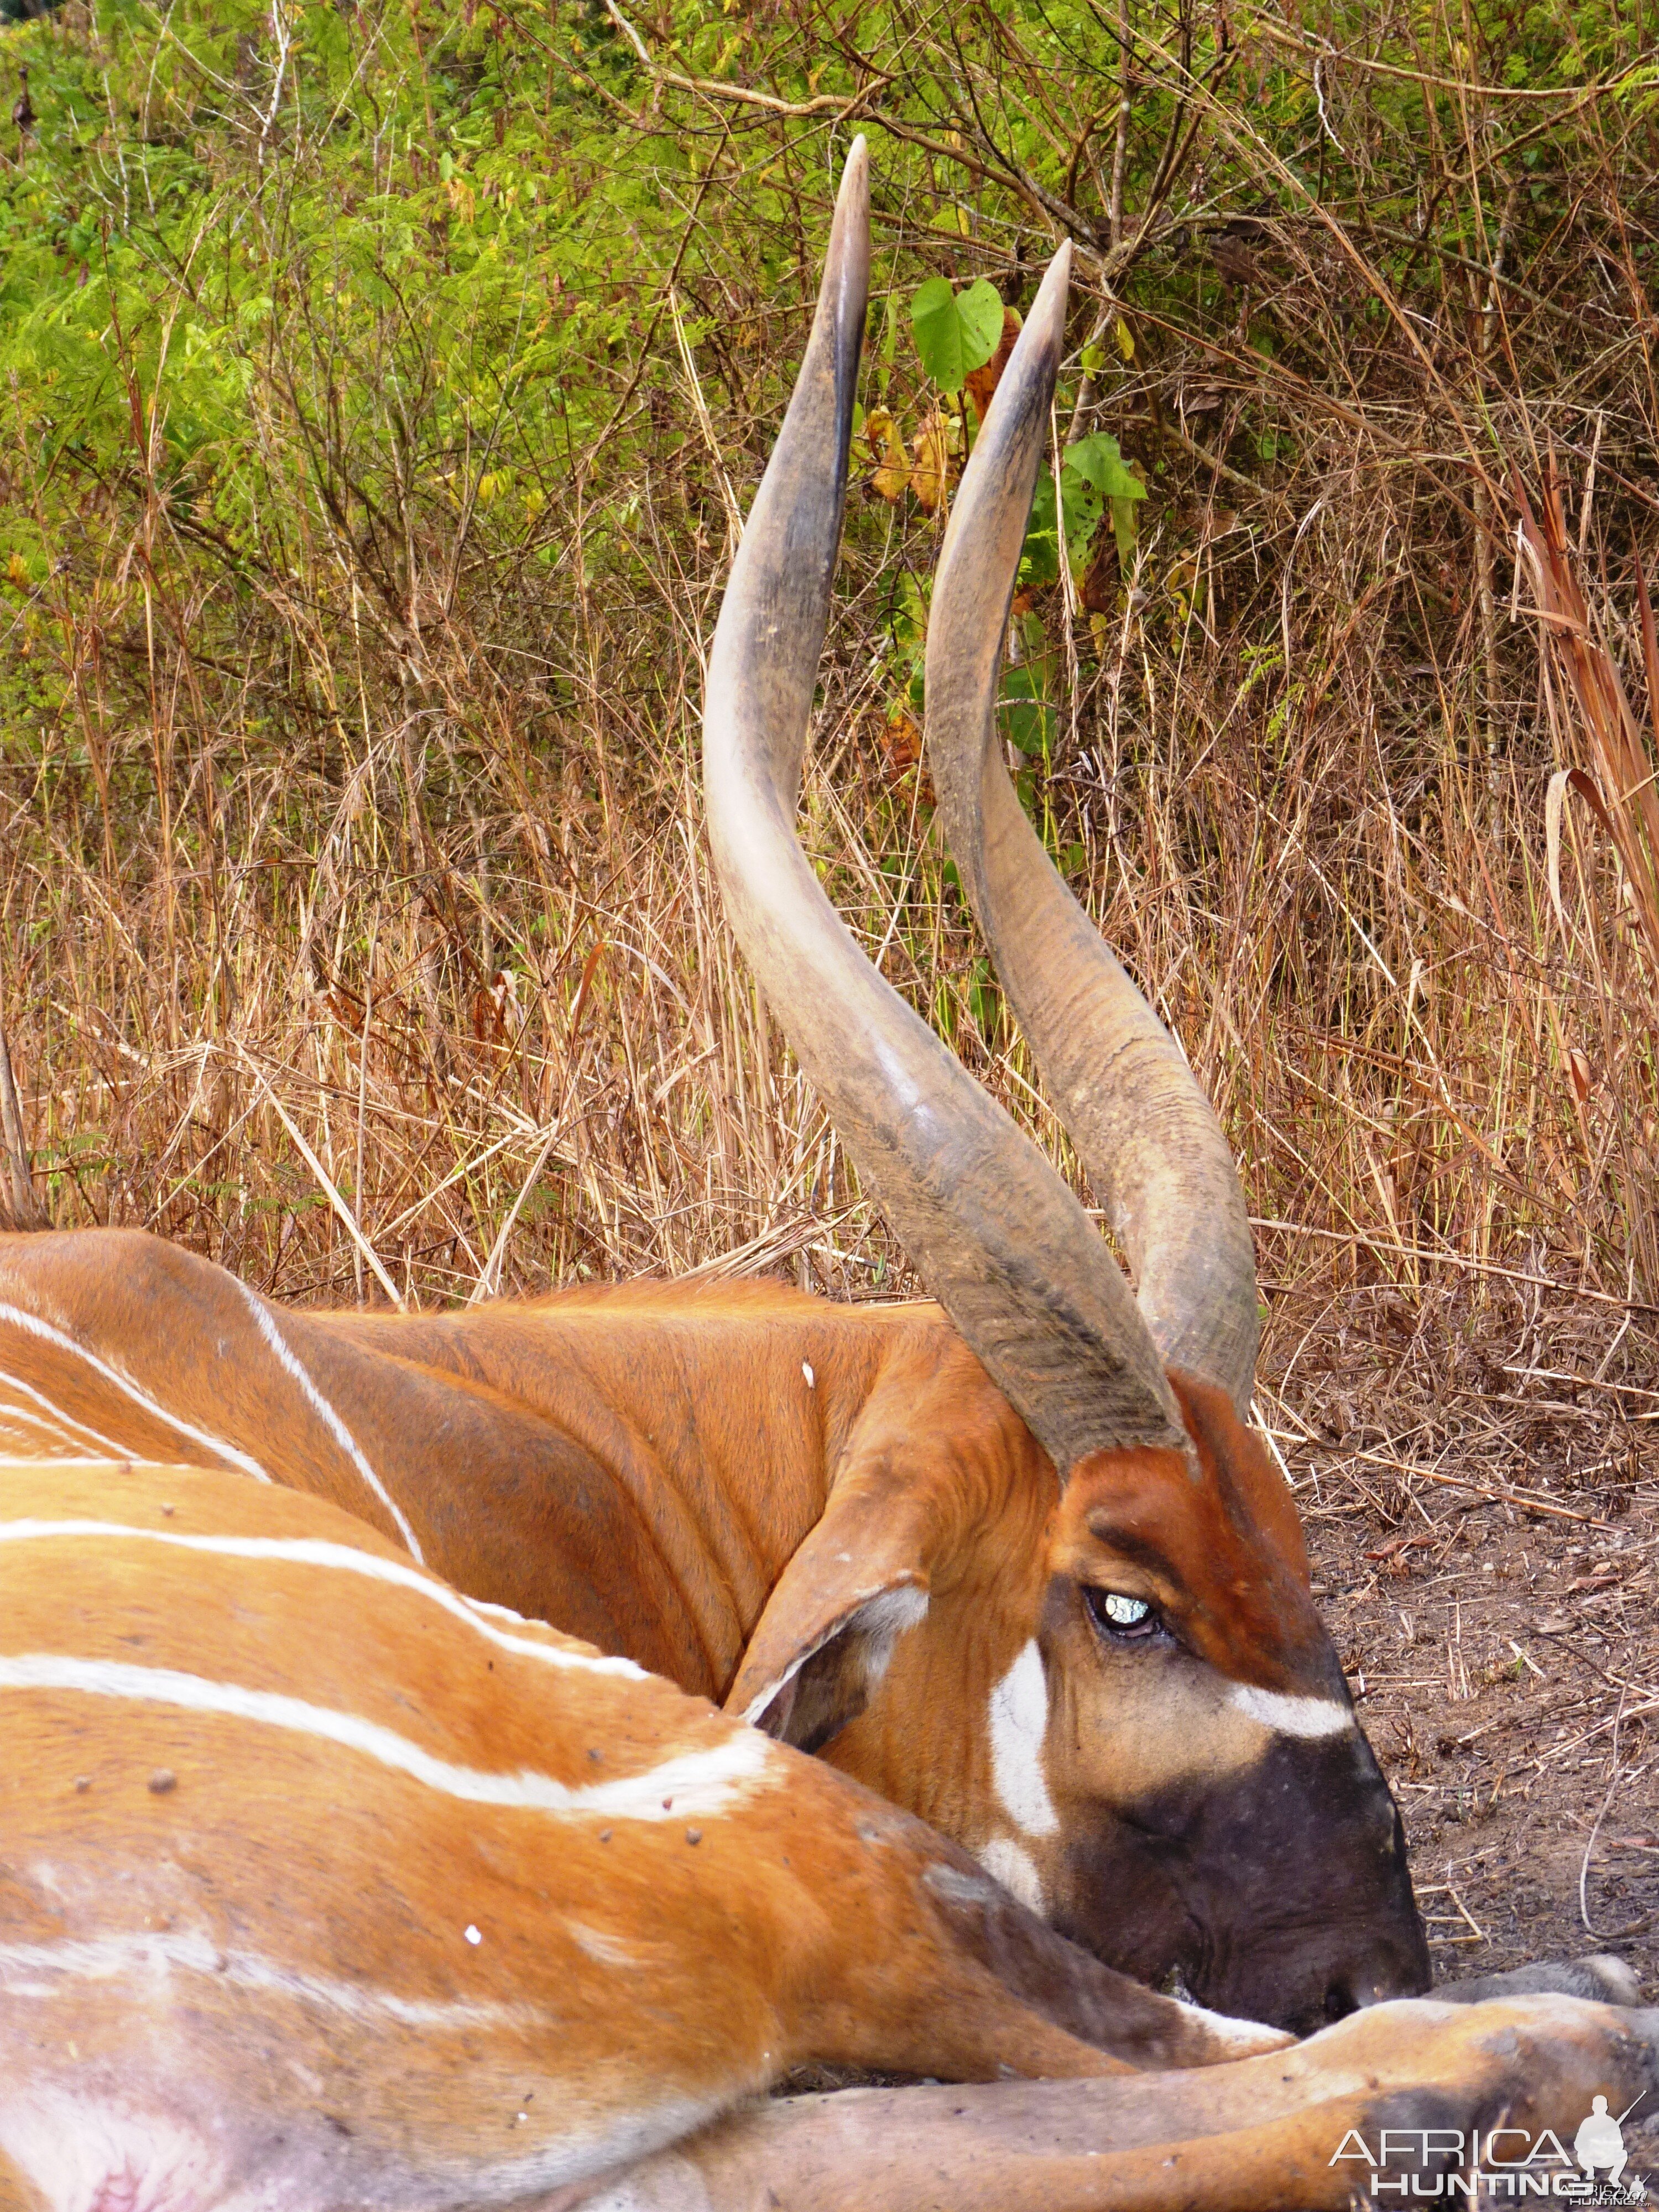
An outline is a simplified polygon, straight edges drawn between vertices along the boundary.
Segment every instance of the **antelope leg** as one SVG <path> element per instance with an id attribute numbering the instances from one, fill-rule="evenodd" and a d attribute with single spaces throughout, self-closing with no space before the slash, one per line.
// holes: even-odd
<path id="1" fill-rule="evenodd" d="M 1351 2130 L 1376 2152 L 1382 2130 L 1435 2130 L 1445 2163 L 1391 2164 L 1390 2174 L 1459 2170 L 1450 2139 L 1497 2125 L 1535 2136 L 1550 2128 L 1568 2145 L 1598 2091 L 1619 2112 L 1659 2081 L 1659 2010 L 1617 2010 L 1573 1998 L 1539 1996 L 1459 2007 L 1422 1999 L 1375 2007 L 1293 2048 L 1203 2070 L 1071 2081 L 841 2092 L 754 2106 L 640 2166 L 584 2202 L 580 2212 L 1340 2212 L 1369 2191 L 1370 2168 L 1352 2146 Z M 1507 2136 L 1505 2151 L 1523 2150 L 1520 2136 Z"/>

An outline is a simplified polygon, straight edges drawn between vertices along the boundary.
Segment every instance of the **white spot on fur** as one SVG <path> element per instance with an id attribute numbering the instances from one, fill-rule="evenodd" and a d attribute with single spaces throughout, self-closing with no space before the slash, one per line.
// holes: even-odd
<path id="1" fill-rule="evenodd" d="M 272 1479 L 256 1461 L 224 1441 L 173 1414 L 131 1379 L 62 1330 L 15 1306 L 0 1303 L 0 1322 L 19 1328 L 79 1358 L 155 1418 L 211 1450 L 243 1472 L 268 1484 Z"/>
<path id="2" fill-rule="evenodd" d="M 1306 1739 L 1313 1739 L 1351 1731 L 1356 1724 L 1351 1708 L 1337 1700 L 1274 1692 L 1253 1686 L 1239 1684 L 1231 1688 L 1229 1701 L 1235 1709 L 1273 1732 Z"/>
<path id="3" fill-rule="evenodd" d="M 1011 1838 L 999 1836 L 987 1843 L 975 1854 L 988 1872 L 1032 1912 L 1046 1917 L 1046 1901 L 1038 1869 L 1030 1853 Z"/>
<path id="4" fill-rule="evenodd" d="M 362 1754 L 456 1800 L 554 1814 L 652 1820 L 717 1814 L 732 1808 L 775 1762 L 774 1746 L 756 1731 L 738 1730 L 705 1750 L 682 1753 L 637 1775 L 574 1788 L 530 1770 L 506 1775 L 460 1767 L 369 1720 L 281 1694 L 214 1681 L 178 1671 L 52 1654 L 25 1654 L 0 1657 L 0 1690 L 82 1694 L 149 1703 L 249 1722 L 328 1741 Z"/>
<path id="5" fill-rule="evenodd" d="M 198 1536 L 88 1520 L 54 1522 L 21 1519 L 0 1523 L 0 1542 L 94 1536 L 149 1542 L 222 1557 L 315 1566 L 358 1574 L 367 1579 L 407 1589 L 439 1607 L 497 1648 L 558 1667 L 639 1680 L 647 1679 L 646 1670 L 625 1658 L 602 1656 L 575 1646 L 571 1639 L 552 1644 L 496 1631 L 483 1616 L 491 1615 L 532 1626 L 508 1609 L 465 1599 L 431 1576 L 355 1547 L 321 1540 Z"/>
<path id="6" fill-rule="evenodd" d="M 811 1389 L 815 1389 L 815 1372 L 811 1364 L 804 1361 L 802 1364 L 802 1372 L 807 1386 Z"/>
<path id="7" fill-rule="evenodd" d="M 307 1401 L 351 1462 L 362 1480 L 387 1510 L 416 1563 L 423 1564 L 423 1554 L 408 1519 L 391 1497 L 331 1402 L 322 1395 L 307 1370 L 288 1344 L 266 1306 L 246 1285 L 233 1278 L 233 1282 L 251 1311 L 258 1331 L 283 1370 L 297 1383 Z"/>
<path id="8" fill-rule="evenodd" d="M 602 1931 L 574 1921 L 567 1921 L 566 1930 L 579 1948 L 599 1963 L 611 1968 L 639 1968 L 643 1962 L 640 1954 L 634 1947 Z"/>
<path id="9" fill-rule="evenodd" d="M 1048 1713 L 1047 1684 L 1041 1653 L 1034 1638 L 1027 1642 L 1004 1677 L 994 1686 L 988 1700 L 988 1718 L 994 1786 L 1003 1807 L 1021 1832 L 1030 1837 L 1054 1833 L 1060 1825 L 1048 1791 L 1042 1760 Z"/>

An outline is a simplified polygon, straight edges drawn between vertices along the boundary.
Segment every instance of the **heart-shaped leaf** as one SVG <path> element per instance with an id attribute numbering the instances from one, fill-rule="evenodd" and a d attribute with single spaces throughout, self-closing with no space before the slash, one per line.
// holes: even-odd
<path id="1" fill-rule="evenodd" d="M 927 374 L 947 392 L 960 392 L 968 375 L 990 360 L 1002 335 L 1004 310 L 1000 296 L 988 280 L 980 279 L 958 295 L 945 278 L 938 276 L 923 283 L 911 301 L 911 315 L 918 353 Z"/>

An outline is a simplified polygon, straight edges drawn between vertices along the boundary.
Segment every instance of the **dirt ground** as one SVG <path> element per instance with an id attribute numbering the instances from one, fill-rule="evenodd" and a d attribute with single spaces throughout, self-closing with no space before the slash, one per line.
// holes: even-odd
<path id="1" fill-rule="evenodd" d="M 1659 1623 L 1654 1599 L 1659 1516 L 1659 1316 L 1502 1278 L 1477 1299 L 1464 1288 L 1409 1297 L 1380 1285 L 1275 1299 L 1259 1404 L 1297 1487 L 1318 1595 L 1354 1690 L 1363 1722 L 1402 1807 L 1437 1978 L 1454 1979 L 1538 1960 L 1607 1949 L 1635 1967 L 1650 2002 L 1659 1997 Z M 1644 2172 L 1659 2168 L 1659 2113 L 1632 2139 Z"/>
<path id="2" fill-rule="evenodd" d="M 1407 1299 L 1364 1286 L 1301 1316 L 1291 1301 L 1273 1316 L 1269 1358 L 1314 1327 L 1326 1354 L 1305 1385 L 1288 1359 L 1262 1407 L 1297 1486 L 1320 1601 L 1352 1684 L 1364 1725 L 1401 1802 L 1437 1972 L 1451 1977 L 1600 1947 L 1619 1951 L 1659 1991 L 1659 1627 L 1653 1595 L 1659 1512 L 1659 1375 L 1652 1317 L 1545 1292 L 1472 1307 L 1465 1298 Z"/>

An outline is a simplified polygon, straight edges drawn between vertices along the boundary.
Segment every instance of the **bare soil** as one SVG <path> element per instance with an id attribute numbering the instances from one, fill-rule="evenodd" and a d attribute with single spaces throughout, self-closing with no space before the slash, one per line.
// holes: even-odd
<path id="1" fill-rule="evenodd" d="M 1659 1667 L 1654 1565 L 1659 1531 L 1659 1364 L 1651 1315 L 1502 1281 L 1501 1294 L 1476 1305 L 1463 1290 L 1408 1299 L 1394 1289 L 1363 1285 L 1320 1304 L 1287 1298 L 1274 1313 L 1269 1350 L 1291 1352 L 1312 1327 L 1322 1356 L 1305 1387 L 1292 1360 L 1263 1408 L 1296 1480 L 1319 1595 L 1372 1741 L 1401 1803 L 1437 1975 L 1449 1978 L 1597 1948 L 1617 1952 L 1659 1991 Z"/>

